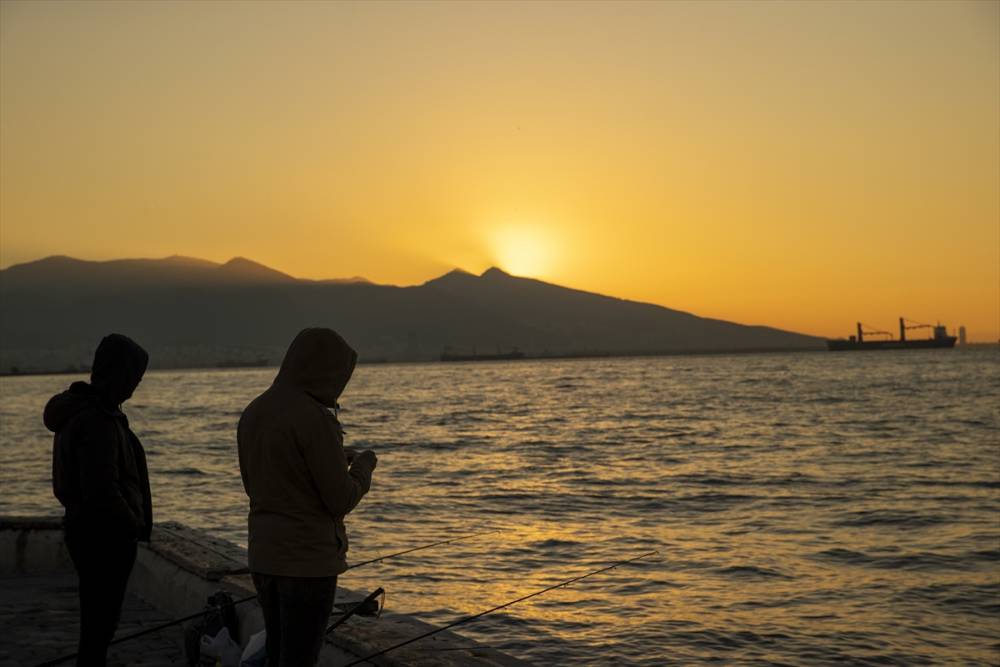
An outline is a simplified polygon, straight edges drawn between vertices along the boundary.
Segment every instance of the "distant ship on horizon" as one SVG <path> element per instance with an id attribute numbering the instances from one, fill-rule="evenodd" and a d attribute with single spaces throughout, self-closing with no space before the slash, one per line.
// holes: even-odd
<path id="1" fill-rule="evenodd" d="M 474 347 L 471 354 L 454 353 L 450 348 L 446 348 L 440 357 L 440 361 L 445 362 L 487 361 L 500 361 L 519 360 L 525 358 L 525 354 L 516 348 L 511 351 L 506 353 L 498 351 L 493 354 L 478 354 Z"/>
<path id="2" fill-rule="evenodd" d="M 948 335 L 946 327 L 940 324 L 932 325 L 913 322 L 907 324 L 908 320 L 900 316 L 899 321 L 899 339 L 894 339 L 891 332 L 875 330 L 864 331 L 864 326 L 861 322 L 857 322 L 857 334 L 851 336 L 847 339 L 827 339 L 827 350 L 837 351 L 912 349 L 953 348 L 958 337 Z M 907 339 L 906 330 L 928 328 L 933 330 L 933 337 L 924 339 Z M 865 335 L 872 336 L 887 336 L 888 338 L 873 340 L 865 340 Z"/>

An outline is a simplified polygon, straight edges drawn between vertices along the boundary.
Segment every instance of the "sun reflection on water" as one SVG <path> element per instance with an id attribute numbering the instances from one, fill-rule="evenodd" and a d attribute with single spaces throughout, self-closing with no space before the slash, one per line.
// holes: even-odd
<path id="1" fill-rule="evenodd" d="M 343 576 L 342 586 L 362 592 L 386 586 L 389 608 L 442 624 L 652 548 L 660 556 L 599 575 L 464 626 L 462 634 L 542 664 L 660 664 L 896 662 L 987 663 L 995 660 L 1000 530 L 995 443 L 1000 395 L 1000 358 L 983 355 L 917 353 L 864 359 L 802 355 L 361 367 L 343 400 L 349 445 L 376 448 L 380 461 L 371 493 L 348 519 L 355 562 L 448 537 L 498 527 L 504 532 L 360 568 Z M 241 408 L 272 379 L 273 370 L 150 373 L 128 413 L 148 448 L 159 519 L 182 520 L 244 543 L 246 501 L 237 472 L 233 434 Z M 37 423 L 41 404 L 70 378 L 2 378 L 5 400 L 0 403 L 3 445 L 13 463 L 0 469 L 0 513 L 49 513 L 56 510 L 49 491 L 49 437 Z M 904 382 L 909 392 L 905 411 L 881 409 Z"/>

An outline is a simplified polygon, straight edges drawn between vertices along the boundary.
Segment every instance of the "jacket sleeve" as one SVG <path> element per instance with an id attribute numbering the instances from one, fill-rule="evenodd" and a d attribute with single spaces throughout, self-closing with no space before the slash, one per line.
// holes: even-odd
<path id="1" fill-rule="evenodd" d="M 138 537 L 143 530 L 144 520 L 133 512 L 122 495 L 117 481 L 119 477 L 118 460 L 115 444 L 114 425 L 100 419 L 92 419 L 80 425 L 76 447 L 81 489 L 84 506 L 96 513 L 106 516 L 112 524 L 121 528 L 132 537 Z"/>
<path id="2" fill-rule="evenodd" d="M 371 483 L 372 469 L 367 465 L 357 462 L 348 468 L 341 435 L 332 416 L 325 415 L 310 424 L 312 428 L 306 433 L 301 434 L 300 444 L 303 456 L 322 501 L 330 514 L 336 518 L 342 518 L 357 506 L 363 496 L 368 492 Z"/>

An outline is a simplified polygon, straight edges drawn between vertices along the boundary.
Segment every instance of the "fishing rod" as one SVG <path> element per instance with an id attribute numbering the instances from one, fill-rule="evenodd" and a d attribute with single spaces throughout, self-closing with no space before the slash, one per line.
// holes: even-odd
<path id="1" fill-rule="evenodd" d="M 346 664 L 344 667 L 350 667 L 364 663 L 397 649 L 457 626 L 473 621 L 486 615 L 551 591 L 590 577 L 659 553 L 653 550 L 626 560 L 619 561 L 603 568 L 561 582 L 479 613 L 461 618 L 442 627 L 434 629 Z"/>
<path id="2" fill-rule="evenodd" d="M 163 630 L 200 617 L 208 613 L 230 607 L 234 607 L 257 598 L 256 594 L 241 599 L 215 606 L 187 616 L 183 617 L 128 635 L 114 639 L 108 644 L 109 647 L 120 643 Z M 77 657 L 78 653 L 68 654 L 39 664 L 35 667 L 48 667 L 68 661 Z"/>
<path id="3" fill-rule="evenodd" d="M 351 617 L 372 603 L 382 595 L 382 604 L 376 605 L 378 611 L 375 615 L 380 616 L 384 602 L 385 591 L 382 587 L 378 587 L 375 591 L 368 595 L 365 599 L 346 610 L 337 620 L 326 629 L 325 634 L 328 634 Z"/>
<path id="4" fill-rule="evenodd" d="M 325 633 L 328 634 L 351 617 L 372 603 L 381 596 L 382 598 L 382 604 L 377 606 L 378 614 L 381 614 L 381 610 L 384 603 L 385 590 L 380 586 L 363 600 L 347 610 L 332 624 L 326 629 Z M 386 558 L 390 558 L 412 552 L 417 550 L 429 548 L 446 544 L 463 539 L 468 539 L 469 536 L 466 537 L 454 538 L 437 542 L 419 547 L 409 549 L 381 558 L 373 559 L 352 565 L 349 569 L 382 561 Z M 496 530 L 477 534 L 483 535 L 501 532 L 500 530 Z"/>
<path id="5" fill-rule="evenodd" d="M 165 623 L 114 639 L 108 643 L 108 647 L 143 636 L 157 632 L 203 616 L 208 613 L 230 607 L 234 607 L 256 599 L 258 595 L 253 595 L 206 609 Z M 415 552 L 443 545 L 501 532 L 501 528 L 467 535 L 410 548 L 381 557 L 348 566 L 348 570 Z M 35 667 L 50 667 L 76 658 L 78 654 L 72 653 L 39 664 Z M 360 606 L 360 604 L 350 611 L 350 615 L 354 614 Z M 342 617 L 333 627 L 348 619 Z"/>
<path id="6" fill-rule="evenodd" d="M 490 531 L 482 532 L 456 538 L 441 541 L 400 551 L 383 557 L 371 559 L 366 561 L 349 566 L 348 570 L 410 553 L 417 551 L 447 544 L 476 537 L 503 532 L 500 528 Z"/>

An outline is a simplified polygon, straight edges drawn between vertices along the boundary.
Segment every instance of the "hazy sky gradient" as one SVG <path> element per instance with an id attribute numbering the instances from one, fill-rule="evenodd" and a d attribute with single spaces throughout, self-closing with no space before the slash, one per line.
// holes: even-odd
<path id="1" fill-rule="evenodd" d="M 302 278 L 365 276 L 378 282 L 416 284 L 456 266 L 477 272 L 491 265 L 567 285 L 657 303 L 704 315 L 825 335 L 848 335 L 856 320 L 891 328 L 897 316 L 967 326 L 975 341 L 1000 337 L 1000 2 L 987 2 L 525 3 L 31 3 L 3 2 L 0 19 L 0 267 L 58 253 L 91 259 L 182 254 L 222 261 L 241 254 Z"/>

